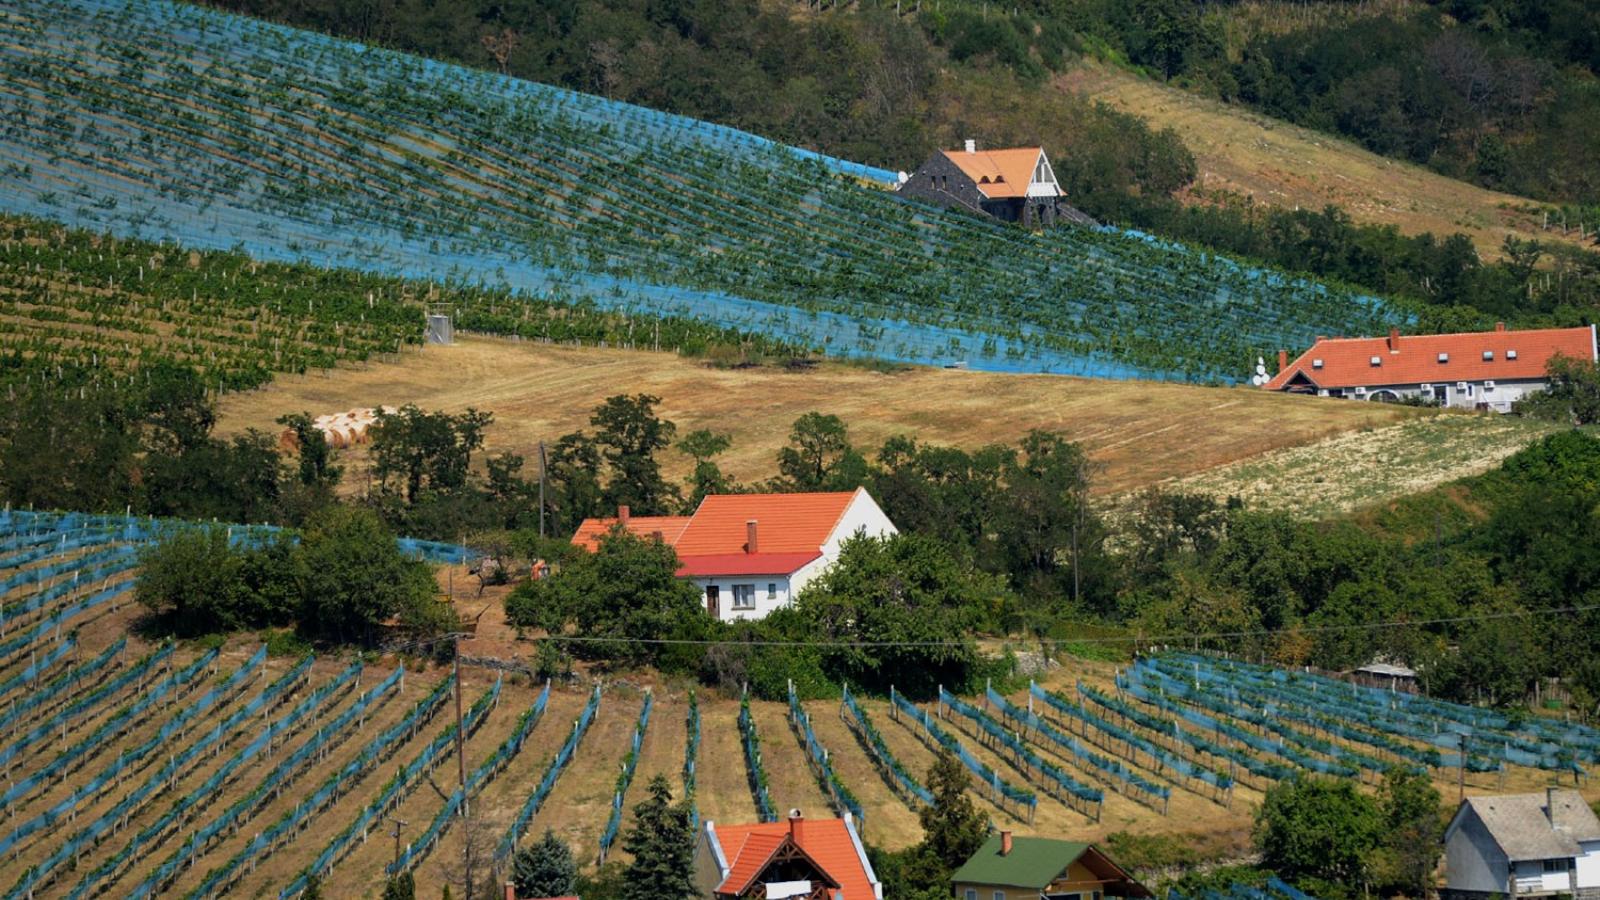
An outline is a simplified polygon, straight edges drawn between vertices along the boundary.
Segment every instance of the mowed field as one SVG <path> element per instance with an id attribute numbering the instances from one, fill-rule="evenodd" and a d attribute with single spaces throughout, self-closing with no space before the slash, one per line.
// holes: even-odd
<path id="1" fill-rule="evenodd" d="M 1278 207 L 1319 209 L 1328 204 L 1338 204 L 1359 222 L 1397 226 L 1403 233 L 1468 234 L 1485 259 L 1499 259 L 1505 236 L 1578 243 L 1577 232 L 1565 238 L 1559 230 L 1542 230 L 1542 216 L 1530 210 L 1539 204 L 1526 198 L 1488 190 L 1369 152 L 1351 142 L 1196 95 L 1100 63 L 1086 61 L 1057 79 L 1059 89 L 1075 92 L 1133 114 L 1157 128 L 1173 128 L 1195 155 L 1200 174 L 1195 186 L 1204 190 L 1223 190 L 1253 197 L 1256 201 Z"/>
<path id="2" fill-rule="evenodd" d="M 1337 403 L 1267 393 L 1248 387 L 1229 388 L 909 367 L 890 373 L 830 362 L 804 373 L 772 368 L 718 369 L 674 354 L 560 346 L 482 337 L 461 337 L 455 345 L 408 353 L 397 363 L 376 363 L 305 376 L 282 376 L 263 390 L 226 396 L 221 400 L 219 431 L 236 432 L 251 427 L 276 432 L 275 418 L 288 412 L 333 413 L 357 407 L 410 404 L 458 413 L 470 406 L 496 415 L 485 442 L 488 453 L 510 451 L 536 459 L 537 443 L 585 427 L 592 409 L 610 395 L 643 392 L 661 397 L 660 414 L 676 423 L 680 435 L 701 427 L 732 434 L 732 449 L 718 460 L 726 472 L 744 482 L 776 476 L 775 452 L 787 443 L 794 419 L 811 410 L 838 415 L 848 424 L 852 443 L 871 452 L 892 435 L 906 434 L 921 442 L 974 448 L 990 442 L 1014 443 L 1031 429 L 1053 429 L 1084 445 L 1098 466 L 1093 489 L 1106 496 L 1365 428 L 1376 428 L 1427 415 L 1424 411 L 1375 404 Z M 674 478 L 688 474 L 689 459 L 675 451 L 664 454 L 663 465 Z M 361 450 L 346 455 L 357 465 L 346 477 L 347 487 L 359 480 Z"/>

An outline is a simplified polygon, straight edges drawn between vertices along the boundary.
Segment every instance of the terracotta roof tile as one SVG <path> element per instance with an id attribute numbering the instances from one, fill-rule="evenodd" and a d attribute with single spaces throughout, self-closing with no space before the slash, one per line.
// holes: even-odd
<path id="1" fill-rule="evenodd" d="M 842 819 L 804 819 L 800 821 L 795 843 L 842 888 L 844 900 L 873 900 L 875 894 L 872 880 Z M 770 823 L 732 825 L 716 824 L 714 829 L 730 867 L 729 874 L 717 892 L 731 891 L 730 885 L 743 885 L 746 889 L 791 831 L 788 820 Z"/>
<path id="2" fill-rule="evenodd" d="M 1469 381 L 1535 379 L 1545 377 L 1547 362 L 1558 354 L 1581 359 L 1595 359 L 1594 333 L 1591 327 L 1389 337 L 1321 339 L 1264 385 L 1269 390 L 1282 390 L 1298 372 L 1320 389 Z"/>
<path id="3" fill-rule="evenodd" d="M 855 492 L 711 495 L 705 498 L 675 544 L 680 558 L 742 554 L 746 551 L 747 521 L 757 520 L 757 549 L 763 554 L 817 553 L 828 539 L 856 496 Z"/>
<path id="4" fill-rule="evenodd" d="M 1016 198 L 1025 196 L 1042 150 L 1039 146 L 990 150 L 980 150 L 969 153 L 964 150 L 943 150 L 946 157 L 977 183 L 978 189 L 989 199 Z"/>
<path id="5" fill-rule="evenodd" d="M 654 532 L 661 531 L 665 544 L 674 545 L 689 524 L 690 516 L 630 516 L 626 521 L 626 528 L 629 533 L 642 538 L 649 538 Z M 585 519 L 574 534 L 570 542 L 591 552 L 598 549 L 600 538 L 610 531 L 619 521 L 615 516 Z"/>

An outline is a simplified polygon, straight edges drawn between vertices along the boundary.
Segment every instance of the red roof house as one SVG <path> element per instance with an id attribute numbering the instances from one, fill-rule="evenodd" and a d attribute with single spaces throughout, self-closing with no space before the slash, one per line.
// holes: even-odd
<path id="1" fill-rule="evenodd" d="M 1401 336 L 1395 329 L 1385 338 L 1321 338 L 1291 364 L 1284 351 L 1279 354 L 1279 372 L 1263 386 L 1269 390 L 1384 401 L 1418 398 L 1449 407 L 1490 409 L 1507 413 L 1515 400 L 1547 387 L 1547 366 L 1557 355 L 1591 361 L 1598 359 L 1595 327 L 1509 331 L 1501 323 L 1493 331 L 1434 335 Z"/>
<path id="2" fill-rule="evenodd" d="M 853 535 L 887 536 L 897 531 L 865 489 L 845 492 L 707 495 L 691 517 L 631 517 L 624 507 L 616 518 L 586 519 L 573 537 L 573 543 L 593 551 L 600 537 L 620 523 L 632 534 L 643 537 L 654 536 L 674 547 L 681 561 L 678 576 L 696 581 L 703 593 L 709 614 L 718 619 L 756 619 L 785 604 L 838 557 L 843 542 Z"/>
<path id="3" fill-rule="evenodd" d="M 705 821 L 696 844 L 696 873 L 705 895 L 722 900 L 750 898 L 809 900 L 881 900 L 883 893 L 851 817 L 814 820 L 804 818 L 798 810 L 793 810 L 784 822 L 725 825 Z"/>

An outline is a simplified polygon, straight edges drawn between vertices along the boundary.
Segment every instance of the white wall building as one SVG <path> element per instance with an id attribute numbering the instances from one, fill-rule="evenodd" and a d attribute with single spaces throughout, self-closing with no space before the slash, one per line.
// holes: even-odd
<path id="1" fill-rule="evenodd" d="M 1445 834 L 1446 885 L 1441 893 L 1445 900 L 1477 900 L 1494 896 L 1525 897 L 1569 895 L 1578 900 L 1600 899 L 1600 820 L 1577 791 L 1551 788 L 1542 793 L 1473 797 L 1463 801 Z"/>
<path id="2" fill-rule="evenodd" d="M 691 517 L 632 517 L 624 507 L 616 518 L 585 520 L 572 541 L 593 550 L 602 534 L 619 524 L 638 536 L 655 536 L 674 547 L 682 563 L 678 576 L 693 580 L 700 589 L 708 614 L 723 621 L 758 619 L 791 602 L 808 583 L 837 561 L 844 542 L 857 534 L 882 538 L 898 531 L 864 488 L 849 492 L 774 494 L 732 494 L 707 496 Z"/>
<path id="3" fill-rule="evenodd" d="M 1509 412 L 1516 400 L 1548 387 L 1547 364 L 1557 356 L 1590 361 L 1600 359 L 1595 327 L 1509 331 L 1501 324 L 1489 332 L 1403 336 L 1393 329 L 1387 338 L 1318 338 L 1311 348 L 1292 362 L 1280 351 L 1278 373 L 1263 386 L 1268 390 L 1361 400 L 1390 401 L 1419 398 L 1443 407 Z"/>

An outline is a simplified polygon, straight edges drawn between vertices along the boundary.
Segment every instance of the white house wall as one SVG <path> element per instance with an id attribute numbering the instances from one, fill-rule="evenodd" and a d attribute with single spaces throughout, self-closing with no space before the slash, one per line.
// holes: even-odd
<path id="1" fill-rule="evenodd" d="M 1369 400 L 1381 392 L 1387 392 L 1401 399 L 1419 398 L 1432 400 L 1435 396 L 1433 387 L 1444 386 L 1447 394 L 1444 407 L 1458 409 L 1476 409 L 1478 404 L 1484 403 L 1493 411 L 1504 413 L 1510 412 L 1515 402 L 1530 394 L 1545 390 L 1547 382 L 1543 379 L 1522 381 L 1496 381 L 1491 389 L 1482 382 L 1468 382 L 1471 393 L 1461 390 L 1459 381 L 1432 383 L 1426 391 L 1421 384 L 1377 385 L 1365 387 L 1365 394 L 1356 393 L 1356 388 L 1339 389 L 1340 395 L 1327 390 L 1319 390 L 1320 396 L 1341 395 L 1346 399 Z"/>
<path id="2" fill-rule="evenodd" d="M 791 589 L 791 576 L 726 576 L 693 579 L 701 591 L 703 603 L 707 588 L 714 585 L 719 589 L 719 619 L 723 621 L 752 620 L 761 619 L 775 610 L 788 604 L 796 591 Z M 753 609 L 735 609 L 733 605 L 733 587 L 738 584 L 753 584 L 756 589 L 755 605 Z M 775 587 L 775 595 L 769 598 L 768 585 Z"/>
<path id="3" fill-rule="evenodd" d="M 1600 841 L 1581 842 L 1580 846 L 1584 852 L 1576 861 L 1576 881 L 1575 888 L 1584 889 L 1600 889 Z"/>
<path id="4" fill-rule="evenodd" d="M 1461 815 L 1455 827 L 1446 835 L 1446 887 L 1451 890 L 1493 894 L 1506 892 L 1508 876 L 1508 863 L 1502 850 L 1474 814 L 1468 811 Z"/>
<path id="5" fill-rule="evenodd" d="M 1515 866 L 1514 879 L 1516 890 L 1520 893 L 1570 893 L 1572 889 L 1571 876 L 1570 872 L 1548 873 L 1544 872 L 1543 861 L 1518 861 Z"/>
<path id="6" fill-rule="evenodd" d="M 823 559 L 829 564 L 838 559 L 843 543 L 850 538 L 860 534 L 876 537 L 882 537 L 896 534 L 899 532 L 867 491 L 858 489 L 847 509 L 821 549 Z"/>

